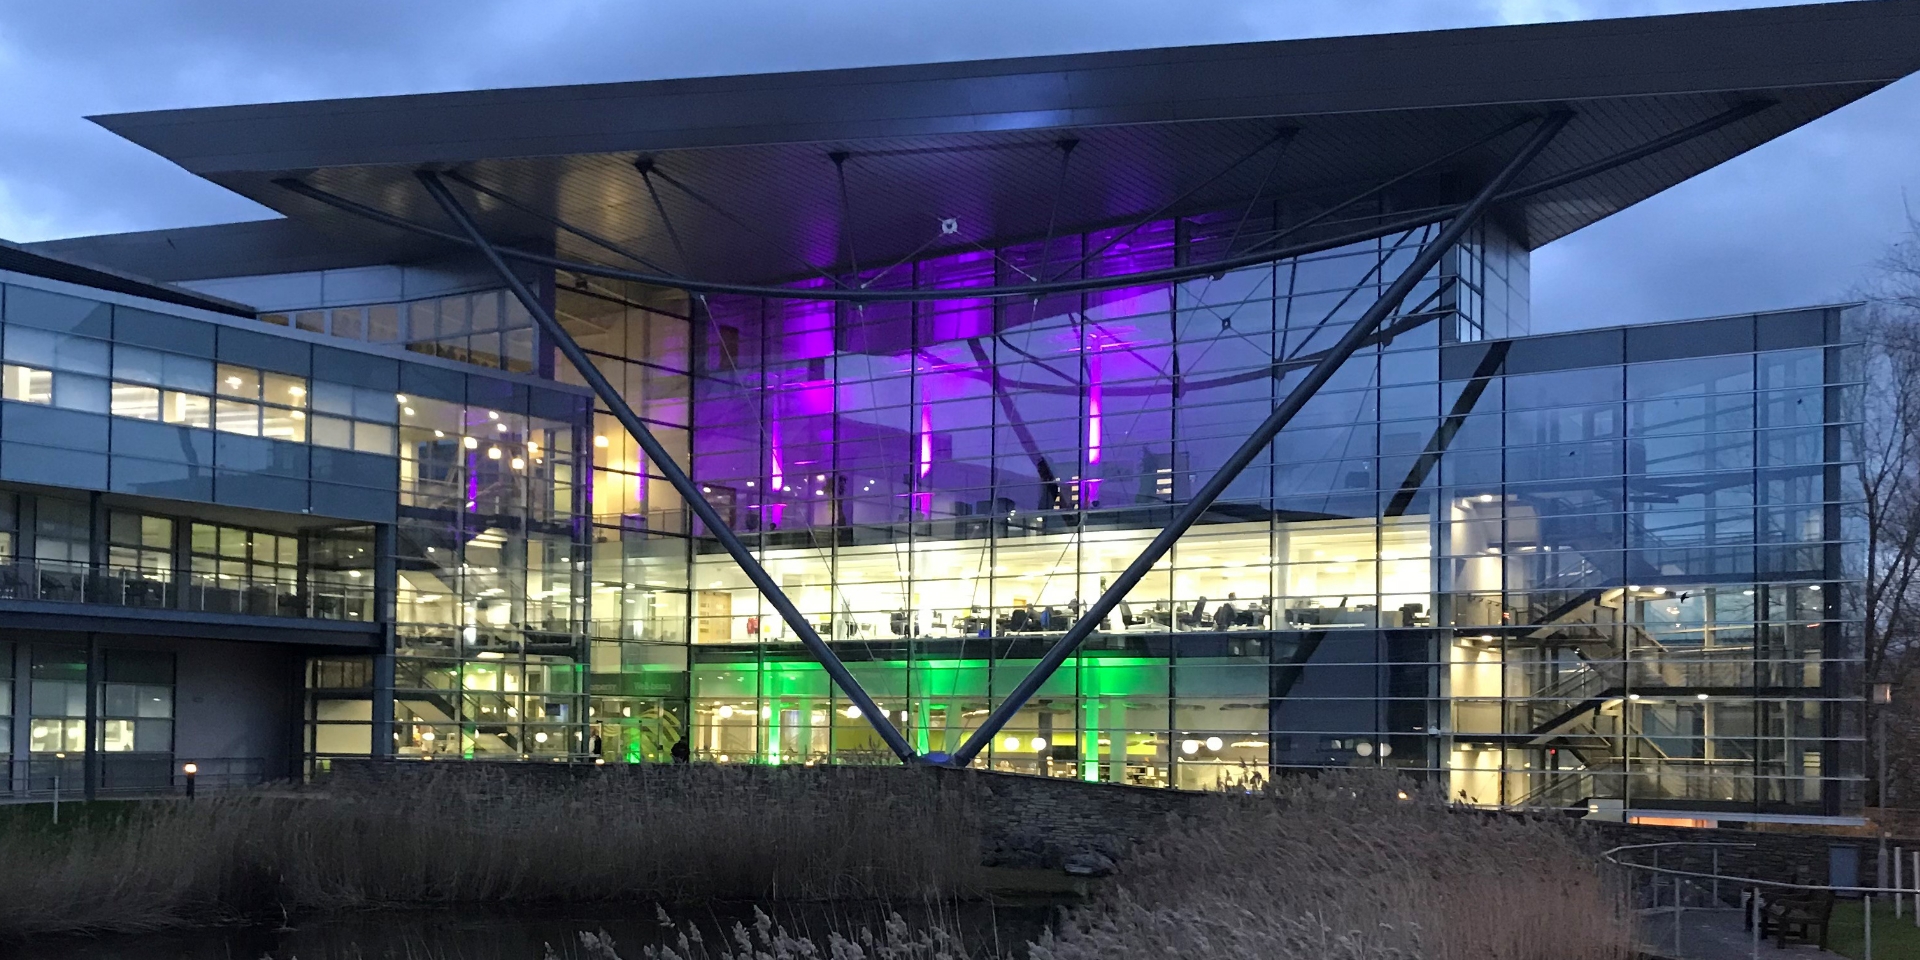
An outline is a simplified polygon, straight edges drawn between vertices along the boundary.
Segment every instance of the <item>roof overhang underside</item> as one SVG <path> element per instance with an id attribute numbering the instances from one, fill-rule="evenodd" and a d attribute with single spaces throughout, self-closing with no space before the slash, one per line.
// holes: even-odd
<path id="1" fill-rule="evenodd" d="M 1308 211 L 1469 145 L 1517 119 L 1566 108 L 1576 116 L 1525 176 L 1528 183 L 1608 157 L 1759 99 L 1773 105 L 1658 153 L 1511 204 L 1497 214 L 1522 243 L 1535 248 L 1627 207 L 1920 69 L 1920 0 L 1885 0 L 1707 14 L 911 66 L 168 111 L 97 118 L 107 128 L 314 228 L 342 266 L 369 250 L 385 261 L 447 253 L 444 242 L 406 235 L 288 191 L 273 181 L 289 177 L 427 225 L 447 223 L 412 174 L 422 167 L 453 172 L 515 200 L 513 205 L 462 190 L 493 239 L 552 248 L 560 257 L 611 262 L 609 251 L 551 226 L 550 216 L 693 277 L 752 282 L 778 280 L 818 267 L 887 264 L 913 251 L 950 249 L 1129 222 L 1169 206 L 1174 214 L 1244 208 L 1254 197 Z M 1461 200 L 1525 138 L 1521 130 L 1462 152 L 1389 199 L 1401 203 Z M 141 261 L 135 235 L 50 244 L 78 256 L 118 249 L 112 259 L 158 276 L 186 277 L 190 268 Z M 650 158 L 665 220 L 634 163 Z M 205 274 L 249 272 L 243 255 Z M 1282 128 L 1294 131 L 1290 142 L 1261 150 Z M 1063 171 L 1060 141 L 1077 140 Z"/>

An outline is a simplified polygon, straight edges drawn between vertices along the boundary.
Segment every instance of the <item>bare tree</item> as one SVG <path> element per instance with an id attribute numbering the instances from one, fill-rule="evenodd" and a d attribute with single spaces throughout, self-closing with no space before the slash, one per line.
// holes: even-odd
<path id="1" fill-rule="evenodd" d="M 1896 768 L 1889 780 L 1911 782 L 1918 771 L 1912 753 L 1920 723 L 1920 683 L 1905 683 L 1920 663 L 1920 551 L 1920 219 L 1910 218 L 1906 234 L 1889 248 L 1868 291 L 1861 333 L 1865 341 L 1863 422 L 1855 435 L 1860 500 L 1854 520 L 1865 538 L 1863 579 L 1859 596 L 1864 623 L 1864 680 L 1904 686 L 1889 713 L 1888 764 Z M 1868 714 L 1869 747 L 1878 749 L 1878 716 Z M 1884 807 L 1893 798 L 1915 794 L 1895 788 L 1877 802 Z"/>

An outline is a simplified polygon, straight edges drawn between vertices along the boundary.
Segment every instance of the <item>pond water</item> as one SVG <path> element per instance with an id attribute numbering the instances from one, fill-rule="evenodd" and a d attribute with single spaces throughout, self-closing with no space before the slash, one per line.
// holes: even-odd
<path id="1" fill-rule="evenodd" d="M 18 960 L 542 960 L 550 947 L 558 958 L 602 959 L 580 948 L 580 933 L 610 934 L 623 960 L 639 960 L 645 946 L 672 945 L 681 929 L 660 924 L 656 907 L 649 903 L 362 913 L 293 920 L 289 923 L 89 938 L 42 938 L 18 944 L 0 944 L 0 954 Z M 850 932 L 864 925 L 876 930 L 895 912 L 913 929 L 939 924 L 956 933 L 975 956 L 1025 956 L 1024 945 L 1038 936 L 1058 908 L 1044 903 L 990 904 L 973 902 L 932 907 L 873 903 L 781 904 L 767 910 L 776 923 L 824 943 L 829 930 Z M 696 927 L 711 944 L 738 923 L 753 924 L 755 910 L 750 904 L 716 903 L 701 907 L 678 906 L 669 912 L 677 923 Z"/>

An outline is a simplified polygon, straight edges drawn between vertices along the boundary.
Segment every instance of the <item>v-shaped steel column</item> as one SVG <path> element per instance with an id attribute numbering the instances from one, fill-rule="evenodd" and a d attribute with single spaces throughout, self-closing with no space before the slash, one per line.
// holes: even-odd
<path id="1" fill-rule="evenodd" d="M 1187 530 L 1191 528 L 1342 365 L 1404 301 L 1418 283 L 1479 219 L 1494 200 L 1570 121 L 1571 113 L 1557 112 L 1543 119 L 1527 142 L 1427 246 L 1418 253 L 1408 267 L 1232 455 L 1167 525 L 1049 650 L 1031 672 L 997 706 L 951 757 L 929 754 L 927 761 L 965 767 L 1062 665 Z"/>
<path id="2" fill-rule="evenodd" d="M 469 214 L 433 172 L 421 171 L 417 175 L 423 186 L 493 268 L 512 293 L 615 417 L 637 442 L 647 456 L 780 615 L 894 753 L 908 763 L 916 758 L 915 751 L 727 524 L 568 333 L 526 285 L 507 265 L 498 250 L 485 238 Z"/>

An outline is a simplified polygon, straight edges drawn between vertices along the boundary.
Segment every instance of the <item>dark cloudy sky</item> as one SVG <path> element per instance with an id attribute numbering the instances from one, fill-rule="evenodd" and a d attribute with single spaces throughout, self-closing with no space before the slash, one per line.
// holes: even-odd
<path id="1" fill-rule="evenodd" d="M 0 0 L 0 237 L 17 241 L 261 218 L 270 212 L 191 176 L 88 123 L 87 114 L 253 102 L 883 64 L 1781 5 L 1760 0 L 834 0 L 118 0 Z M 1860 283 L 1906 222 L 1906 194 L 1920 211 L 1920 79 L 1910 79 L 1535 254 L 1535 329 L 1623 323 L 1805 304 L 1841 298 Z"/>

